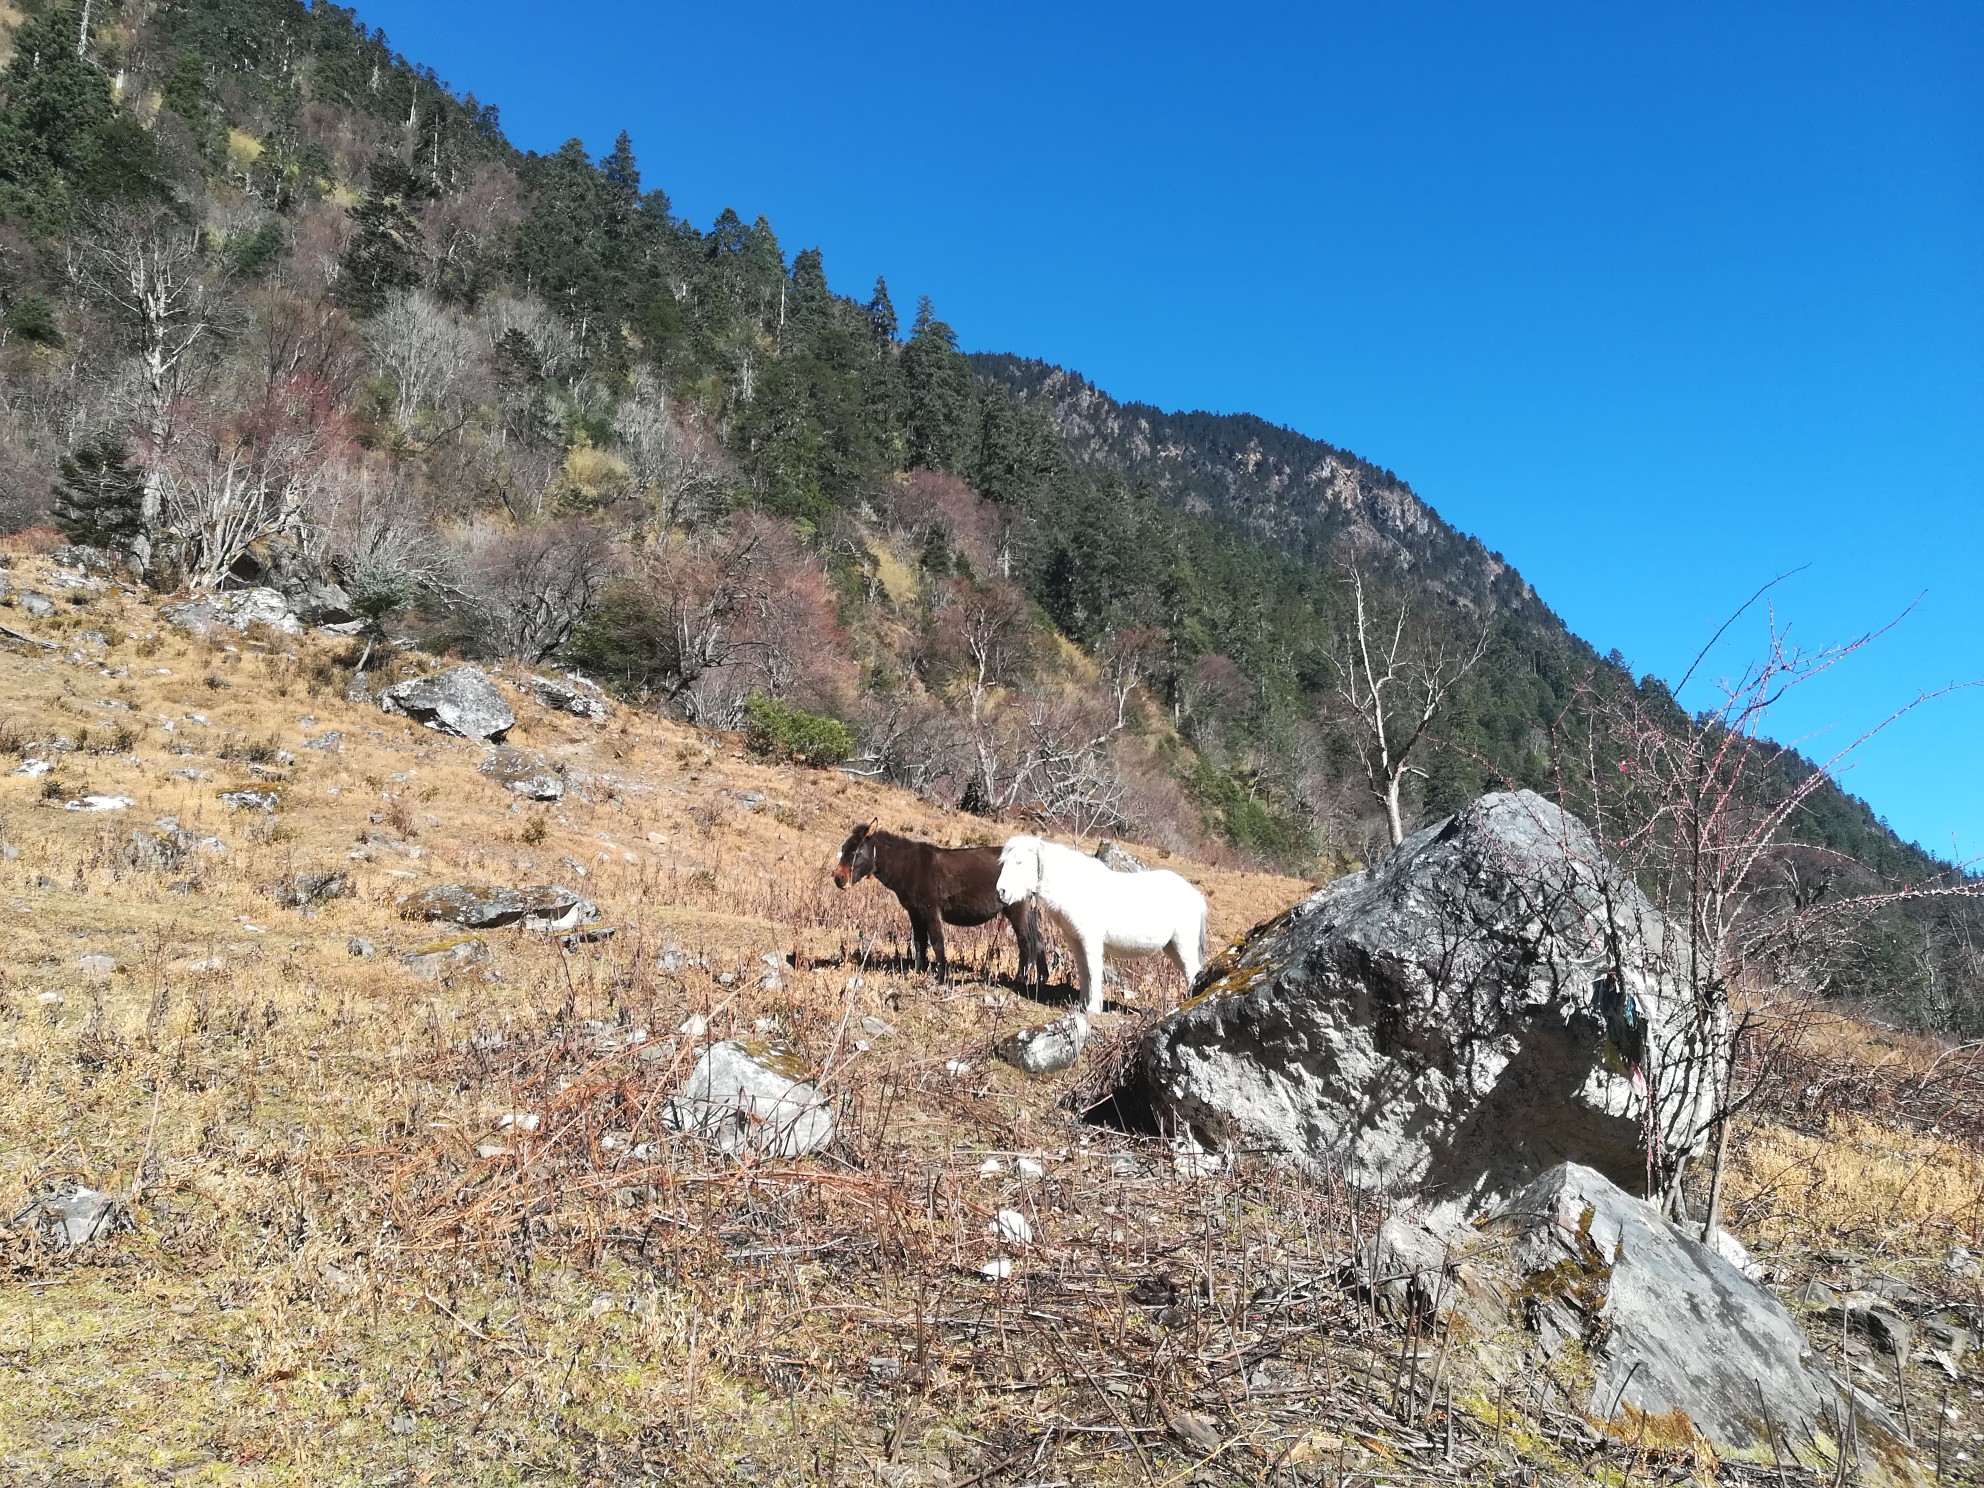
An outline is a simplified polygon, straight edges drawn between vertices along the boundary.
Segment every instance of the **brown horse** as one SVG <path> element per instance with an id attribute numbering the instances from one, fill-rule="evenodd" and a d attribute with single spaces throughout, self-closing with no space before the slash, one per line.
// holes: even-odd
<path id="1" fill-rule="evenodd" d="M 1013 930 L 1019 950 L 1021 982 L 1032 972 L 1043 985 L 1047 974 L 1045 950 L 1038 931 L 1037 912 L 1031 901 L 1003 906 L 995 890 L 1000 866 L 999 847 L 946 848 L 876 829 L 871 822 L 856 826 L 843 845 L 833 876 L 837 886 L 842 889 L 871 876 L 893 891 L 910 918 L 916 969 L 927 970 L 929 949 L 934 946 L 938 981 L 948 981 L 949 970 L 943 926 L 976 927 L 1003 913 Z"/>

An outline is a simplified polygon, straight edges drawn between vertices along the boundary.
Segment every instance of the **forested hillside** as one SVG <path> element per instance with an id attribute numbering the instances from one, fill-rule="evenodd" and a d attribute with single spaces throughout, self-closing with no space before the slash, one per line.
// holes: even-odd
<path id="1" fill-rule="evenodd" d="M 388 666 L 395 645 L 565 663 L 671 715 L 714 729 L 749 728 L 760 749 L 857 769 L 983 814 L 1024 815 L 1322 874 L 1368 859 L 1388 843 L 1370 716 L 1355 685 L 1359 634 L 1390 637 L 1402 684 L 1443 683 L 1409 764 L 1390 762 L 1400 812 L 1414 824 L 1502 781 L 1573 795 L 1612 790 L 1623 746 L 1602 724 L 1622 709 L 1691 726 L 1655 681 L 1639 682 L 1568 633 L 1513 569 L 1366 460 L 1260 421 L 1119 405 L 1075 375 L 1009 357 L 969 357 L 930 301 L 832 282 L 821 248 L 786 249 L 765 217 L 726 210 L 705 228 L 681 219 L 623 137 L 597 161 L 575 140 L 548 156 L 514 150 L 490 107 L 399 56 L 351 10 L 295 0 L 0 6 L 8 54 L 0 89 L 0 523 L 115 550 L 159 589 L 272 583 L 310 620 L 363 621 L 351 658 Z M 1852 966 L 1824 973 L 1934 1022 L 1975 1016 L 1951 988 L 1963 924 L 1905 907 L 1882 911 Z M 1801 798 L 1790 835 L 1853 862 L 1842 883 L 1922 882 L 1939 867 L 1885 833 L 1864 806 L 1827 785 Z M 1769 770 L 1778 787 L 1810 768 L 1785 758 Z"/>

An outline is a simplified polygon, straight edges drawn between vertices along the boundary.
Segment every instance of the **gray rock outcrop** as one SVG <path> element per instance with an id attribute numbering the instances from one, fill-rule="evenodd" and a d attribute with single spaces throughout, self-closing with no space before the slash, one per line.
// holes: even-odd
<path id="1" fill-rule="evenodd" d="M 727 1154 L 792 1158 L 818 1153 L 831 1142 L 835 1126 L 832 1108 L 811 1080 L 805 1062 L 790 1048 L 773 1040 L 723 1040 L 706 1051 L 664 1108 L 663 1121 L 672 1129 L 699 1136 Z"/>
<path id="2" fill-rule="evenodd" d="M 526 685 L 533 698 L 546 708 L 594 721 L 604 721 L 609 711 L 605 697 L 595 685 L 574 677 L 559 681 L 532 674 L 528 677 Z"/>
<path id="3" fill-rule="evenodd" d="M 161 612 L 172 624 L 203 634 L 218 627 L 242 631 L 254 624 L 266 624 L 286 634 L 300 634 L 304 627 L 283 595 L 273 588 L 257 587 L 218 593 L 163 607 Z"/>
<path id="4" fill-rule="evenodd" d="M 480 774 L 528 800 L 557 801 L 564 797 L 565 785 L 562 775 L 543 759 L 512 747 L 499 745 L 494 748 L 478 768 Z"/>
<path id="5" fill-rule="evenodd" d="M 1630 1187 L 1644 1184 L 1648 1132 L 1667 1166 L 1699 1152 L 1728 1050 L 1727 1017 L 1711 1009 L 1698 1017 L 1685 984 L 1686 944 L 1647 899 L 1604 857 L 1582 824 L 1533 792 L 1493 794 L 1409 838 L 1381 865 L 1342 877 L 1255 931 L 1204 969 L 1186 1006 L 1154 1027 L 1140 1050 L 1145 1093 L 1161 1115 L 1194 1131 L 1208 1147 L 1240 1139 L 1456 1216 L 1480 1212 L 1561 1161 L 1581 1162 Z"/>
<path id="6" fill-rule="evenodd" d="M 1903 1432 L 1880 1404 L 1833 1375 L 1782 1302 L 1703 1245 L 1590 1168 L 1568 1163 L 1548 1170 L 1490 1214 L 1460 1253 L 1501 1287 L 1476 1286 L 1460 1304 L 1479 1330 L 1516 1322 L 1535 1334 L 1546 1357 L 1575 1342 L 1592 1370 L 1584 1407 L 1592 1417 L 1628 1434 L 1660 1436 L 1680 1426 L 1676 1413 L 1725 1455 L 1743 1455 L 1760 1465 L 1796 1462 L 1810 1469 L 1832 1469 L 1843 1440 L 1858 1459 L 1859 1481 L 1908 1483 L 1924 1476 Z"/>
<path id="7" fill-rule="evenodd" d="M 379 705 L 384 712 L 408 717 L 439 731 L 486 742 L 500 742 L 516 722 L 514 712 L 487 676 L 474 667 L 462 665 L 430 677 L 404 681 L 385 688 L 378 696 Z"/>
<path id="8" fill-rule="evenodd" d="M 459 883 L 438 885 L 400 898 L 396 903 L 402 918 L 451 923 L 470 929 L 486 929 L 517 925 L 529 930 L 560 932 L 570 931 L 597 918 L 597 906 L 582 896 L 558 886 L 540 885 L 517 888 Z"/>

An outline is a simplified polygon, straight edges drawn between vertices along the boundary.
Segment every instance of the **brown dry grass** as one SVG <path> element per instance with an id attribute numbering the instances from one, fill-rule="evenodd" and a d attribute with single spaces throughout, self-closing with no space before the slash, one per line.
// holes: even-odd
<path id="1" fill-rule="evenodd" d="M 53 589 L 45 559 L 23 555 L 11 575 L 59 598 L 51 620 L 0 613 L 60 650 L 0 645 L 0 906 L 0 1177 L 9 1207 L 58 1173 L 131 1197 L 136 1228 L 73 1254 L 49 1254 L 14 1230 L 0 1293 L 0 1481 L 78 1483 L 1142 1483 L 1304 1481 L 1616 1477 L 1629 1456 L 1563 1432 L 1562 1414 L 1432 1398 L 1445 1347 L 1399 1334 L 1334 1284 L 1366 1213 L 1345 1192 L 1262 1166 L 1191 1177 L 1165 1147 L 1082 1126 L 1061 1103 L 1088 1075 L 1034 1083 L 987 1056 L 995 1037 L 1053 1014 L 996 979 L 1013 961 L 1002 932 L 957 932 L 958 983 L 941 989 L 905 969 L 906 925 L 885 890 L 834 891 L 826 871 L 849 824 L 863 819 L 952 843 L 997 837 L 998 828 L 841 774 L 763 769 L 722 739 L 620 709 L 603 725 L 550 713 L 516 693 L 515 744 L 566 764 L 570 791 L 555 807 L 518 802 L 475 772 L 482 750 L 343 701 L 342 645 L 268 635 L 208 643 L 169 630 L 138 594 Z M 736 1165 L 662 1133 L 656 1112 L 694 1052 L 674 1031 L 694 1015 L 717 1035 L 775 1030 L 801 1050 L 842 1112 L 837 1144 L 815 1161 Z M 396 898 L 453 879 L 567 883 L 597 899 L 618 936 L 568 953 L 553 939 L 492 931 L 490 959 L 444 982 L 422 980 L 392 957 L 434 933 L 395 918 Z M 1217 937 L 1233 937 L 1303 894 L 1304 884 L 1148 853 L 1207 890 Z M 163 816 L 218 842 L 169 872 L 132 870 L 120 848 Z M 295 872 L 350 871 L 357 893 L 309 915 L 279 908 L 259 887 Z M 1039 1232 L 1004 1284 L 983 1279 L 991 1214 L 1025 1211 Z M 48 785 L 132 796 L 126 812 L 81 814 L 50 806 Z M 1169 969 L 1131 968 L 1133 1006 L 1155 1013 L 1181 992 Z M 47 778 L 12 775 L 14 753 L 57 736 L 73 744 Z M 220 790 L 278 786 L 274 815 L 223 810 Z M 1219 1432 L 1210 1460 L 1171 1428 L 1188 1411 Z M 1920 1231 L 1938 1237 L 1950 1200 L 1939 1187 Z M 329 729 L 345 734 L 340 753 L 301 747 Z M 512 1111 L 541 1118 L 528 1134 L 497 1124 Z M 82 956 L 111 955 L 117 969 L 92 977 Z M 376 941 L 378 957 L 348 955 L 352 935 Z"/>

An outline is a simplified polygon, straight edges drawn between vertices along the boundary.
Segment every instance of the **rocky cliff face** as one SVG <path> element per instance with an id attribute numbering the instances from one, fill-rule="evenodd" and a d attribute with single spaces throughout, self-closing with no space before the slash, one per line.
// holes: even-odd
<path id="1" fill-rule="evenodd" d="M 1213 518 L 1307 559 L 1349 561 L 1408 572 L 1446 603 L 1549 616 L 1528 585 L 1498 556 L 1450 526 L 1400 479 L 1346 451 L 1250 415 L 1165 412 L 1149 405 L 1119 402 L 1077 374 L 1033 360 L 981 355 L 973 360 L 980 373 L 1051 409 L 1059 431 L 1079 456 L 1165 490 L 1188 511 Z"/>

